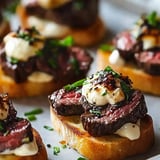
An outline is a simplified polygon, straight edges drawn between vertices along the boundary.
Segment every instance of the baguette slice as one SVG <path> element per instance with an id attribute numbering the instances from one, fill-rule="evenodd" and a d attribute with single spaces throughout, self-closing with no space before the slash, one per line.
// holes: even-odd
<path id="1" fill-rule="evenodd" d="M 132 64 L 125 64 L 124 66 L 120 66 L 113 64 L 112 65 L 109 61 L 109 57 L 111 53 L 106 51 L 98 50 L 97 59 L 98 70 L 104 69 L 105 67 L 109 65 L 114 70 L 125 75 L 128 75 L 132 81 L 133 83 L 133 87 L 137 89 L 139 89 L 144 92 L 147 93 L 160 96 L 160 76 L 154 76 L 146 73 L 141 69 L 138 68 Z"/>
<path id="2" fill-rule="evenodd" d="M 66 84 L 71 83 L 69 82 L 74 81 L 70 79 L 69 76 L 67 80 L 67 78 L 63 78 L 59 81 L 55 81 L 53 80 L 49 82 L 32 82 L 28 81 L 21 83 L 16 83 L 13 79 L 6 75 L 5 75 L 0 66 L 0 93 L 7 93 L 11 96 L 10 97 L 18 98 L 19 97 L 36 96 L 41 95 L 47 95 L 53 92 L 53 90 L 56 90 L 60 88 Z"/>
<path id="3" fill-rule="evenodd" d="M 39 150 L 37 154 L 32 156 L 24 156 L 8 155 L 0 155 L 0 160 L 47 160 L 48 158 L 47 159 L 47 154 L 46 149 L 38 132 L 34 129 L 33 130 L 33 134 L 36 140 L 38 147 Z"/>
<path id="4" fill-rule="evenodd" d="M 132 141 L 126 138 L 121 137 L 116 135 L 111 135 L 100 137 L 93 137 L 89 135 L 87 131 L 84 130 L 81 123 L 80 122 L 80 117 L 78 116 L 63 116 L 57 115 L 52 107 L 50 107 L 51 118 L 54 128 L 71 147 L 75 149 L 81 154 L 86 157 L 90 160 L 120 160 L 125 158 L 131 156 L 143 153 L 147 151 L 153 145 L 154 141 L 154 135 L 152 118 L 148 115 L 142 120 L 141 121 L 141 129 L 140 127 L 141 133 L 140 138 Z"/>

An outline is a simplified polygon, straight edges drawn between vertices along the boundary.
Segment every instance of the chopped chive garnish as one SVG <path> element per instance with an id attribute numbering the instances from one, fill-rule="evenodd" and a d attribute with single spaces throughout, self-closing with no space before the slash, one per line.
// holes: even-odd
<path id="1" fill-rule="evenodd" d="M 54 146 L 53 149 L 53 153 L 54 155 L 58 155 L 59 152 L 60 154 L 60 147 Z"/>
<path id="2" fill-rule="evenodd" d="M 79 157 L 79 158 L 76 159 L 78 160 L 87 160 L 87 159 L 83 157 Z"/>
<path id="3" fill-rule="evenodd" d="M 64 149 L 68 147 L 67 146 L 66 144 L 62 144 L 62 148 Z"/>
<path id="4" fill-rule="evenodd" d="M 112 45 L 106 44 L 102 44 L 100 47 L 101 50 L 104 51 L 113 51 L 115 47 Z"/>
<path id="5" fill-rule="evenodd" d="M 69 47 L 73 45 L 74 43 L 73 37 L 69 36 L 68 36 L 64 39 L 59 41 L 59 43 L 62 47 L 63 46 Z"/>
<path id="6" fill-rule="evenodd" d="M 104 71 L 112 73 L 116 78 L 119 78 L 121 76 L 116 72 L 109 66 L 107 66 L 104 70 Z"/>
<path id="7" fill-rule="evenodd" d="M 102 96 L 105 96 L 107 93 L 107 91 L 104 91 L 102 94 Z"/>
<path id="8" fill-rule="evenodd" d="M 153 26 L 157 26 L 157 13 L 158 12 L 154 11 L 152 13 L 147 16 L 148 23 Z"/>
<path id="9" fill-rule="evenodd" d="M 2 122 L 0 122 L 0 131 L 3 131 L 4 129 Z"/>
<path id="10" fill-rule="evenodd" d="M 16 64 L 20 61 L 16 58 L 12 57 L 9 59 L 12 64 Z"/>
<path id="11" fill-rule="evenodd" d="M 101 116 L 101 111 L 98 109 L 93 109 L 89 110 L 90 113 L 96 115 L 97 116 Z"/>
<path id="12" fill-rule="evenodd" d="M 64 87 L 65 90 L 69 91 L 74 89 L 83 85 L 83 84 L 86 79 L 82 79 L 80 80 L 75 82 L 71 84 L 69 84 L 65 86 Z"/>
<path id="13" fill-rule="evenodd" d="M 33 121 L 37 120 L 36 116 L 33 114 L 31 115 L 27 115 L 27 117 L 29 121 Z"/>
<path id="14" fill-rule="evenodd" d="M 50 131 L 53 131 L 54 129 L 52 127 L 45 125 L 44 128 Z"/>
<path id="15" fill-rule="evenodd" d="M 38 109 L 33 109 L 33 110 L 25 113 L 24 115 L 26 116 L 33 115 L 40 114 L 44 111 L 40 108 L 36 108 Z"/>

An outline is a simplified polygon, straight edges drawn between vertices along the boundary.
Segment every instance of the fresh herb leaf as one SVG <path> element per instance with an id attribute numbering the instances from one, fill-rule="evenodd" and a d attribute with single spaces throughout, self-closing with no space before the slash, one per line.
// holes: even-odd
<path id="1" fill-rule="evenodd" d="M 13 64 L 17 64 L 19 61 L 17 58 L 11 57 L 10 56 L 9 61 Z"/>
<path id="2" fill-rule="evenodd" d="M 78 87 L 81 87 L 86 79 L 82 79 L 80 80 L 75 82 L 71 84 L 69 84 L 65 86 L 64 87 L 65 90 L 69 91 L 74 89 Z"/>
<path id="3" fill-rule="evenodd" d="M 130 100 L 129 99 L 131 95 L 133 90 L 131 89 L 129 85 L 128 85 L 123 81 L 120 82 L 121 86 L 121 87 L 125 95 L 126 100 Z"/>
<path id="4" fill-rule="evenodd" d="M 100 47 L 101 50 L 104 51 L 109 51 L 110 52 L 114 50 L 116 48 L 112 45 L 106 44 L 102 44 Z"/>
<path id="5" fill-rule="evenodd" d="M 0 131 L 3 131 L 4 129 L 3 123 L 0 121 Z"/>
<path id="6" fill-rule="evenodd" d="M 67 36 L 66 38 L 59 41 L 59 44 L 62 46 L 69 47 L 73 45 L 74 43 L 73 37 L 71 36 Z"/>
<path id="7" fill-rule="evenodd" d="M 119 74 L 113 70 L 110 66 L 108 66 L 103 70 L 110 73 L 111 73 L 117 78 L 121 77 L 120 76 L 120 74 Z"/>
<path id="8" fill-rule="evenodd" d="M 152 13 L 147 16 L 148 23 L 151 25 L 156 27 L 157 25 L 157 13 L 158 12 L 154 11 Z"/>
<path id="9" fill-rule="evenodd" d="M 44 128 L 50 131 L 53 131 L 54 129 L 52 127 L 45 125 Z"/>
<path id="10" fill-rule="evenodd" d="M 40 108 L 36 108 L 38 109 L 32 109 L 34 110 L 24 113 L 25 116 L 33 115 L 40 114 L 44 111 Z"/>
<path id="11" fill-rule="evenodd" d="M 68 147 L 67 146 L 66 144 L 62 144 L 62 148 L 64 149 Z"/>
<path id="12" fill-rule="evenodd" d="M 105 91 L 100 95 L 105 96 L 107 93 L 107 91 Z"/>
<path id="13" fill-rule="evenodd" d="M 58 155 L 59 152 L 60 154 L 60 147 L 54 146 L 53 149 L 53 153 L 54 155 Z"/>
<path id="14" fill-rule="evenodd" d="M 43 55 L 43 51 L 42 50 L 38 50 L 37 52 L 36 50 L 36 55 L 38 56 L 42 56 Z"/>
<path id="15" fill-rule="evenodd" d="M 90 113 L 95 115 L 99 117 L 100 115 L 101 117 L 101 111 L 98 109 L 90 109 L 89 111 Z"/>
<path id="16" fill-rule="evenodd" d="M 33 121 L 37 120 L 36 116 L 33 114 L 29 115 L 27 115 L 27 117 L 29 121 Z"/>

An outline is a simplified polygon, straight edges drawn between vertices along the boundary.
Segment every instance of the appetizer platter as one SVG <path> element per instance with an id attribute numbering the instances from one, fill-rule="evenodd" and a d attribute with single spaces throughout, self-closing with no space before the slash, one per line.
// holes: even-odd
<path id="1" fill-rule="evenodd" d="M 26 97 L 22 96 L 21 98 L 14 98 L 16 97 L 11 98 L 13 105 L 16 108 L 18 117 L 22 117 L 29 120 L 32 125 L 32 127 L 36 129 L 40 135 L 47 151 L 48 156 L 48 160 L 88 160 L 76 151 L 77 147 L 70 146 L 66 143 L 72 143 L 72 139 L 68 138 L 68 142 L 64 137 L 58 134 L 59 131 L 63 126 L 60 127 L 55 125 L 55 123 L 53 127 L 53 119 L 60 123 L 58 117 L 54 112 L 54 119 L 52 116 L 52 122 L 50 116 L 53 108 L 51 108 L 53 99 L 51 99 L 52 95 L 57 94 L 57 93 L 53 91 L 52 94 L 42 95 L 33 97 Z M 143 115 L 138 115 L 140 116 L 135 118 L 138 125 L 137 120 L 142 118 L 147 114 L 152 118 L 153 122 L 154 136 L 152 130 L 152 124 L 150 124 L 150 136 L 146 142 L 145 147 L 144 145 L 140 146 L 141 150 L 137 149 L 137 153 L 141 153 L 141 152 L 145 151 L 145 153 L 137 155 L 136 153 L 130 153 L 126 156 L 122 155 L 121 154 L 122 158 L 127 157 L 126 160 L 146 160 L 144 159 L 152 160 L 156 160 L 160 159 L 160 123 L 159 119 L 160 115 L 160 97 L 153 95 L 144 93 L 144 99 L 141 101 L 147 104 L 146 105 L 142 105 L 143 109 Z M 128 8 L 127 10 L 111 3 L 105 0 L 101 0 L 99 7 L 100 15 L 99 15 L 101 19 L 104 23 L 104 25 L 107 29 L 106 37 L 104 43 L 109 42 L 116 34 L 129 28 L 134 24 L 139 17 L 140 10 L 133 10 L 130 13 Z M 97 72 L 98 70 L 97 64 L 99 63 L 97 57 L 97 52 L 98 46 L 96 46 L 87 50 L 93 59 L 88 75 L 89 76 Z M 86 127 L 86 129 L 88 128 L 85 115 L 83 112 L 82 117 Z M 91 135 L 97 136 L 98 132 L 94 131 L 93 132 L 89 131 Z M 110 68 L 105 69 L 110 73 L 110 71 L 115 74 L 115 72 Z M 127 81 L 127 85 L 131 86 L 128 78 Z M 87 150 L 84 145 L 82 150 Z M 13 25 L 16 26 L 15 21 L 13 21 Z M 90 154 L 91 153 L 87 153 L 89 158 Z M 121 77 L 120 82 L 123 78 L 125 77 Z M 127 156 L 132 155 L 132 158 Z M 147 137 L 141 137 L 144 139 Z M 82 153 L 85 151 L 79 151 Z M 96 157 L 97 160 L 100 157 Z M 143 97 L 140 92 L 139 94 Z M 154 143 L 152 147 L 153 140 Z M 54 101 L 57 102 L 57 99 Z M 101 133 L 103 134 L 103 130 Z"/>

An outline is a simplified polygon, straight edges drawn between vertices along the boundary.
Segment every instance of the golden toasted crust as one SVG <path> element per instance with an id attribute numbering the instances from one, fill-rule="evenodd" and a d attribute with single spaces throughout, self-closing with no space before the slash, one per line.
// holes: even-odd
<path id="1" fill-rule="evenodd" d="M 43 95 L 47 95 L 60 88 L 66 84 L 70 83 L 70 82 L 74 80 L 63 78 L 62 79 L 58 81 L 44 82 L 45 83 L 31 82 L 27 81 L 23 83 L 16 83 L 13 79 L 6 75 L 5 75 L 0 66 L 0 93 L 7 93 L 11 96 L 9 97 L 21 97 L 34 96 Z"/>
<path id="2" fill-rule="evenodd" d="M 103 39 L 106 33 L 106 28 L 103 23 L 103 21 L 99 18 L 97 18 L 97 19 L 94 24 L 93 24 L 87 28 L 79 29 L 77 29 L 69 28 L 68 33 L 65 32 L 64 34 L 65 35 L 58 38 L 64 38 L 66 36 L 71 35 L 73 38 L 75 42 L 75 44 L 82 46 L 91 46 L 98 43 L 99 42 Z M 21 5 L 20 4 L 17 8 L 17 13 L 20 19 L 21 25 L 23 28 L 32 27 L 28 25 L 27 20 L 28 16 L 25 9 L 26 8 Z"/>
<path id="3" fill-rule="evenodd" d="M 66 117 L 58 115 L 55 113 L 52 107 L 50 107 L 51 118 L 54 128 L 71 147 L 75 149 L 81 154 L 91 160 L 120 160 L 125 158 L 131 156 L 147 152 L 150 149 L 154 142 L 154 135 L 152 118 L 148 115 L 142 120 L 141 119 L 141 124 L 140 128 L 141 132 L 140 138 L 132 141 L 126 138 L 121 137 L 116 135 L 111 135 L 100 137 L 93 137 L 88 134 L 83 128 L 81 123 L 80 122 L 80 117 L 78 116 L 70 116 Z"/>
<path id="4" fill-rule="evenodd" d="M 61 5 L 62 5 L 72 0 L 37 0 L 37 1 L 40 5 L 42 7 L 48 9 L 52 9 L 60 6 Z"/>
<path id="5" fill-rule="evenodd" d="M 37 143 L 38 147 L 39 150 L 37 154 L 32 156 L 24 156 L 8 155 L 0 155 L 0 159 L 3 160 L 1 159 L 6 160 L 47 160 L 48 158 L 47 159 L 47 154 L 46 149 L 38 132 L 34 129 L 33 128 L 33 133 Z"/>
<path id="6" fill-rule="evenodd" d="M 160 96 L 160 76 L 156 76 L 150 75 L 146 73 L 142 70 L 138 68 L 137 67 L 130 64 L 125 64 L 124 66 L 120 66 L 112 64 L 109 61 L 110 52 L 105 52 L 101 50 L 98 50 L 97 58 L 98 70 L 104 69 L 105 67 L 109 65 L 110 66 L 116 71 L 123 74 L 128 76 L 132 80 L 134 88 L 139 89 L 144 92 L 147 93 L 156 95 Z"/>

